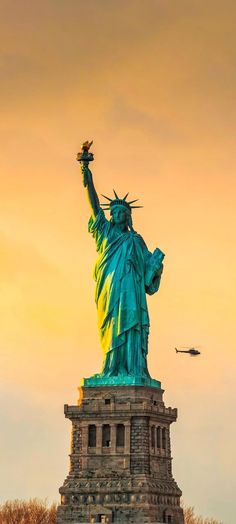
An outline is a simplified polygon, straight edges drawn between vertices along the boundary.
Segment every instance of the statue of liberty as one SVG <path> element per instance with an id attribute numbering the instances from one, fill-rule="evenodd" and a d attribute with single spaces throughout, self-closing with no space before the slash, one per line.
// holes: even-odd
<path id="1" fill-rule="evenodd" d="M 88 151 L 92 143 L 87 142 L 82 145 L 82 151 L 77 158 L 80 162 L 84 185 L 86 189 L 91 210 L 88 228 L 95 241 L 98 255 L 94 271 L 94 276 L 96 283 L 95 299 L 98 313 L 98 324 L 101 344 L 103 351 L 103 361 L 102 372 L 84 380 L 84 385 L 90 386 L 115 384 L 120 385 L 133 384 L 159 386 L 159 382 L 152 379 L 149 374 L 147 364 L 149 321 L 146 294 L 151 295 L 158 291 L 163 267 L 162 261 L 165 255 L 157 248 L 152 255 L 148 249 L 142 237 L 133 229 L 132 218 L 132 209 L 140 206 L 133 205 L 137 200 L 128 201 L 128 192 L 122 199 L 114 190 L 114 199 L 103 195 L 107 202 L 100 204 L 88 163 L 93 159 L 93 155 Z M 110 210 L 110 221 L 105 216 L 104 210 Z"/>

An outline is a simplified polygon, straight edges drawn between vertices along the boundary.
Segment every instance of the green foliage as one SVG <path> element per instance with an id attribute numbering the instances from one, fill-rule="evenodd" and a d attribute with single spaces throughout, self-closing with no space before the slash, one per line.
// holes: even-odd
<path id="1" fill-rule="evenodd" d="M 192 507 L 187 507 L 185 506 L 183 507 L 184 513 L 185 524 L 221 524 L 223 523 L 215 519 L 209 518 L 205 518 L 200 516 L 196 516 L 194 513 L 194 508 Z"/>
<path id="2" fill-rule="evenodd" d="M 8 501 L 0 506 L 0 524 L 55 524 L 56 514 L 57 505 L 55 503 L 48 507 L 47 502 L 35 498 L 28 501 L 18 500 Z"/>

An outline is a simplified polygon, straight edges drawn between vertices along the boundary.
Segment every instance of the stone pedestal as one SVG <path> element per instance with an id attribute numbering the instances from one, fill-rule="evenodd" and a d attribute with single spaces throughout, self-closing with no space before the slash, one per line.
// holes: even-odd
<path id="1" fill-rule="evenodd" d="M 177 419 L 177 410 L 165 406 L 163 402 L 163 390 L 157 387 L 131 386 L 82 387 L 81 398 L 77 406 L 65 406 L 65 416 L 72 421 L 72 433 L 70 463 L 70 472 L 60 490 L 61 500 L 57 515 L 57 524 L 67 524 L 99 522 L 110 523 L 161 523 L 184 524 L 183 512 L 180 506 L 181 491 L 172 476 L 170 440 L 170 424 Z"/>

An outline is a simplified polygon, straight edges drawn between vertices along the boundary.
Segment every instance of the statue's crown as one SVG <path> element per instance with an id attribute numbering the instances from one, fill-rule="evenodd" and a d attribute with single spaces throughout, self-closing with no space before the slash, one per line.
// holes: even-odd
<path id="1" fill-rule="evenodd" d="M 132 209 L 135 208 L 140 208 L 144 206 L 133 206 L 132 204 L 138 201 L 138 199 L 127 202 L 126 200 L 129 193 L 126 194 L 123 198 L 119 198 L 119 197 L 114 189 L 113 191 L 115 196 L 115 199 L 112 199 L 104 195 L 101 195 L 109 201 L 105 203 L 102 203 L 101 206 L 103 206 L 104 210 L 111 210 L 113 207 L 118 206 L 122 206 L 129 210 L 131 212 Z"/>

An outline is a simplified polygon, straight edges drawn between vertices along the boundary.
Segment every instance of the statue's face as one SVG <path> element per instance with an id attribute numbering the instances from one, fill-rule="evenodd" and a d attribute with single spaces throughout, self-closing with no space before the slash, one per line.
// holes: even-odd
<path id="1" fill-rule="evenodd" d="M 114 224 L 120 224 L 127 223 L 127 213 L 124 207 L 121 206 L 117 206 L 112 209 L 112 213 L 111 213 L 113 220 Z"/>

